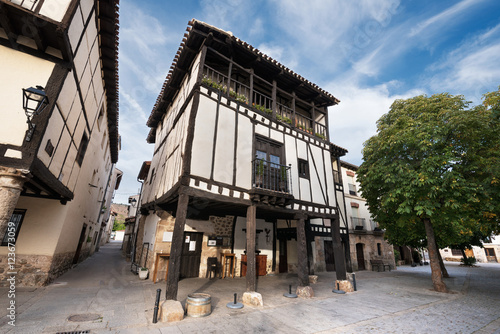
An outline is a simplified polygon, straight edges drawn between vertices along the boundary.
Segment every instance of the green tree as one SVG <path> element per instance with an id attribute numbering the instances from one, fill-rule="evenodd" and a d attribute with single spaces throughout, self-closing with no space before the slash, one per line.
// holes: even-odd
<path id="1" fill-rule="evenodd" d="M 118 214 L 115 218 L 115 219 L 112 230 L 115 231 L 125 230 L 126 229 L 125 222 L 125 216 L 121 214 Z"/>
<path id="2" fill-rule="evenodd" d="M 364 143 L 363 156 L 364 161 L 357 172 L 363 195 L 366 199 L 373 217 L 386 231 L 386 236 L 391 243 L 404 244 L 416 247 L 427 245 L 429 253 L 434 290 L 446 293 L 447 288 L 443 281 L 438 255 L 438 247 L 472 242 L 478 230 L 486 237 L 498 228 L 498 200 L 499 188 L 498 173 L 500 139 L 498 122 L 489 104 L 470 109 L 463 96 L 454 96 L 444 93 L 428 97 L 424 95 L 404 100 L 395 100 L 387 114 L 383 115 L 377 122 L 377 134 Z"/>

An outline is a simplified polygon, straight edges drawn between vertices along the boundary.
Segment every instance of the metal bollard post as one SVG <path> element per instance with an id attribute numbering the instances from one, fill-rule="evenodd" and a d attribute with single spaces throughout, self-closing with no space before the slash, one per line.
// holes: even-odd
<path id="1" fill-rule="evenodd" d="M 157 289 L 156 299 L 155 304 L 153 316 L 153 323 L 157 323 L 158 312 L 159 308 L 160 297 L 161 293 L 161 289 Z"/>
<path id="2" fill-rule="evenodd" d="M 357 291 L 356 282 L 356 280 L 355 273 L 352 274 L 353 282 L 353 287 L 354 291 Z"/>

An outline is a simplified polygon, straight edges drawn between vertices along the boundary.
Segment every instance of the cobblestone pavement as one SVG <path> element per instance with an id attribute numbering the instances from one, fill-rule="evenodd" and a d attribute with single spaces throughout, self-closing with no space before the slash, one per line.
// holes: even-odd
<path id="1" fill-rule="evenodd" d="M 451 278 L 444 280 L 452 293 L 445 294 L 433 292 L 429 266 L 410 267 L 404 266 L 390 272 L 375 272 L 363 271 L 356 273 L 358 291 L 342 295 L 331 293 L 336 273 L 318 273 L 318 283 L 312 285 L 316 297 L 309 299 L 291 299 L 283 297 L 290 284 L 295 287 L 297 275 L 284 274 L 259 277 L 257 289 L 263 296 L 264 307 L 246 307 L 238 310 L 228 309 L 225 305 L 233 300 L 233 293 L 237 293 L 240 301 L 246 285 L 244 278 L 208 279 L 195 278 L 180 280 L 178 297 L 184 304 L 188 294 L 196 292 L 209 293 L 212 298 L 212 315 L 202 318 L 185 317 L 181 322 L 152 324 L 154 301 L 157 288 L 162 289 L 162 299 L 165 293 L 165 282 L 154 284 L 149 281 L 142 281 L 130 271 L 130 266 L 120 254 L 120 243 L 112 243 L 100 248 L 99 252 L 62 276 L 49 286 L 36 289 L 19 287 L 16 292 L 16 327 L 7 324 L 7 289 L 0 287 L 0 333 L 62 333 L 88 330 L 92 333 L 286 333 L 500 333 L 500 264 L 481 264 L 473 268 L 462 267 L 455 263 L 446 263 Z M 78 315 L 82 321 L 78 322 L 68 320 L 73 315 Z"/>

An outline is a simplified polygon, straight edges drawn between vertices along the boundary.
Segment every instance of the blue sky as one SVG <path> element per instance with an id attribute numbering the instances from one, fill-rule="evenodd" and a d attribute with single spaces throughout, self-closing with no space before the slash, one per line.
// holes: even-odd
<path id="1" fill-rule="evenodd" d="M 483 94 L 497 89 L 500 82 L 500 0 L 311 0 L 307 1 L 293 0 L 195 0 L 173 1 L 142 1 L 120 0 L 120 45 L 119 64 L 120 86 L 120 130 L 122 147 L 117 165 L 125 174 L 115 197 L 116 203 L 126 203 L 128 196 L 138 193 L 140 185 L 136 180 L 142 162 L 152 158 L 153 146 L 145 141 L 149 129 L 145 124 L 155 102 L 190 19 L 195 18 L 232 33 L 342 100 L 340 104 L 329 109 L 331 141 L 350 152 L 342 159 L 358 165 L 362 162 L 362 144 L 376 132 L 376 121 L 387 112 L 394 99 L 445 92 L 463 95 L 474 104 L 480 103 Z"/>

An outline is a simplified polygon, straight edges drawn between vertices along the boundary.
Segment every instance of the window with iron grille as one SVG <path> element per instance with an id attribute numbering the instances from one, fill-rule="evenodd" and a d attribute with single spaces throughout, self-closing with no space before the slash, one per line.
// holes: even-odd
<path id="1" fill-rule="evenodd" d="M 9 242 L 11 244 L 15 244 L 23 221 L 26 210 L 16 209 L 11 216 L 11 218 L 5 234 L 3 237 L 2 241 L 1 246 L 8 246 Z"/>
<path id="2" fill-rule="evenodd" d="M 452 249 L 452 255 L 455 256 L 462 256 L 462 251 L 458 249 Z"/>

